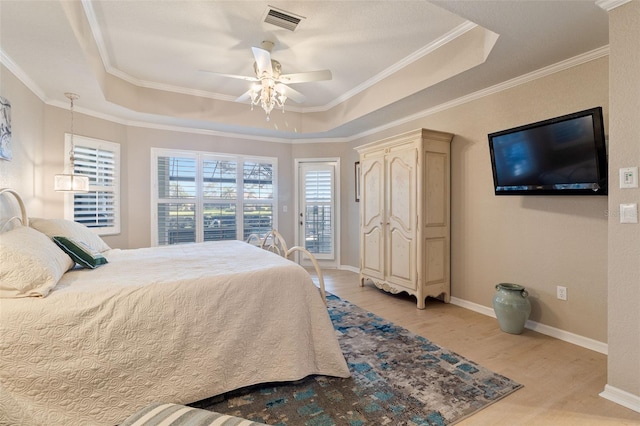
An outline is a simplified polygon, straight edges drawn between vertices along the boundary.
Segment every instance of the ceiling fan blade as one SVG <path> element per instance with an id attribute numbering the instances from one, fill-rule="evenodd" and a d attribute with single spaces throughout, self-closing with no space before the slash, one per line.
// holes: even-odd
<path id="1" fill-rule="evenodd" d="M 255 47 L 252 47 L 252 49 L 258 71 L 258 75 L 260 75 L 266 71 L 270 75 L 274 74 L 273 73 L 270 54 L 267 50 Z"/>
<path id="2" fill-rule="evenodd" d="M 283 83 L 290 84 L 318 81 L 331 80 L 332 78 L 332 74 L 330 70 L 318 70 L 320 71 L 315 71 L 298 73 L 281 75 L 277 80 Z"/>
<path id="3" fill-rule="evenodd" d="M 301 72 L 293 74 L 285 74 L 281 75 L 277 80 L 287 84 L 304 83 L 311 81 L 317 81 L 330 80 L 334 77 L 331 75 L 331 71 L 327 70 L 320 71 Z"/>
<path id="4" fill-rule="evenodd" d="M 251 98 L 251 94 L 252 90 L 250 88 L 249 90 L 237 98 L 236 97 L 235 102 L 243 102 Z"/>
<path id="5" fill-rule="evenodd" d="M 277 92 L 284 94 L 288 98 L 292 100 L 297 103 L 301 103 L 305 101 L 306 97 L 301 93 L 281 83 L 277 83 L 274 88 Z"/>
<path id="6" fill-rule="evenodd" d="M 220 73 L 212 71 L 204 70 L 200 70 L 200 71 L 215 75 L 217 76 L 230 78 L 239 79 L 247 81 L 256 82 L 260 80 L 255 77 L 245 76 L 229 74 Z"/>

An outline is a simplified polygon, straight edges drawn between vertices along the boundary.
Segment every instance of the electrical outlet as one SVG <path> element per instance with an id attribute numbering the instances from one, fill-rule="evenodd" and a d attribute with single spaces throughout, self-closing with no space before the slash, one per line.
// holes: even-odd
<path id="1" fill-rule="evenodd" d="M 567 288 L 563 286 L 557 286 L 557 297 L 558 299 L 566 301 L 567 299 Z"/>

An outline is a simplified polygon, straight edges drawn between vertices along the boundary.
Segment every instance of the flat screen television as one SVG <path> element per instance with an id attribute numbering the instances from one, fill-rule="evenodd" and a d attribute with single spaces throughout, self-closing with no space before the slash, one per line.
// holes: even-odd
<path id="1" fill-rule="evenodd" d="M 493 174 L 495 195 L 607 195 L 607 159 L 602 110 L 601 106 L 582 111 L 493 133 L 488 135 Z"/>

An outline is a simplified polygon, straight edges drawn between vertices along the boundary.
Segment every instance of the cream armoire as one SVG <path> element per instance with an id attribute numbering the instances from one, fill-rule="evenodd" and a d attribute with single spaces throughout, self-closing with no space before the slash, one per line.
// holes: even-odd
<path id="1" fill-rule="evenodd" d="M 380 288 L 391 293 L 406 292 L 416 297 L 418 309 L 424 309 L 426 296 L 439 297 L 448 302 L 450 298 L 450 146 L 453 134 L 424 129 L 421 129 L 357 147 L 360 158 L 360 286 L 368 279 Z"/>

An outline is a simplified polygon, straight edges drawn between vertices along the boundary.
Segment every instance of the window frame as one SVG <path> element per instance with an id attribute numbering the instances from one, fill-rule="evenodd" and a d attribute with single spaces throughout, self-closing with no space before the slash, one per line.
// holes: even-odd
<path id="1" fill-rule="evenodd" d="M 82 147 L 87 149 L 108 151 L 113 153 L 114 157 L 114 180 L 113 185 L 107 186 L 99 185 L 89 184 L 89 192 L 99 191 L 113 193 L 114 202 L 113 207 L 113 226 L 92 226 L 88 228 L 100 236 L 116 235 L 121 233 L 121 190 L 120 186 L 121 178 L 121 148 L 120 144 L 115 142 L 102 140 L 73 134 L 73 143 L 74 155 L 77 155 L 76 149 Z M 65 194 L 64 205 L 64 219 L 75 221 L 75 193 Z M 65 141 L 64 146 L 65 158 L 64 163 L 66 169 L 71 167 L 69 155 L 71 148 L 71 133 L 65 133 Z M 81 173 L 79 170 L 73 170 L 76 172 Z"/>
<path id="2" fill-rule="evenodd" d="M 151 147 L 151 177 L 150 181 L 151 201 L 150 212 L 151 246 L 159 246 L 158 223 L 158 203 L 194 203 L 196 211 L 195 218 L 196 227 L 195 232 L 195 242 L 204 242 L 204 213 L 203 208 L 205 204 L 236 204 L 236 240 L 244 240 L 244 205 L 249 204 L 270 204 L 272 208 L 272 227 L 277 229 L 278 223 L 278 157 L 269 157 L 213 152 Z M 196 196 L 192 198 L 175 198 L 167 199 L 158 197 L 158 160 L 162 157 L 194 158 L 196 162 Z M 237 197 L 233 200 L 205 198 L 203 194 L 203 162 L 208 160 L 231 161 L 236 161 L 236 191 Z M 244 197 L 244 166 L 245 162 L 270 163 L 272 167 L 272 184 L 273 190 L 271 199 L 249 199 Z"/>

